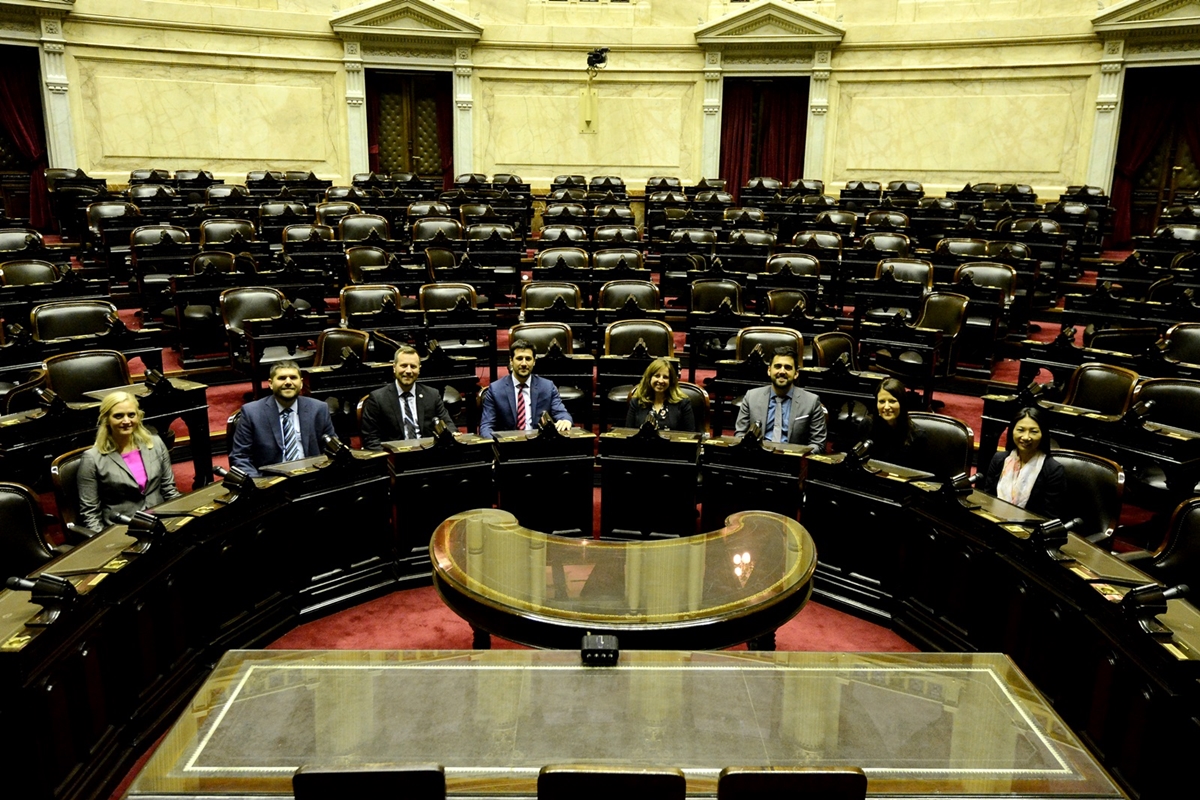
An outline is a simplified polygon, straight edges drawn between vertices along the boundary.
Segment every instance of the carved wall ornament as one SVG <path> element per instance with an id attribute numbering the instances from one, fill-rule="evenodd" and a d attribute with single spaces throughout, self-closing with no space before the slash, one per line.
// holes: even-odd
<path id="1" fill-rule="evenodd" d="M 1101 64 L 1101 73 L 1119 73 L 1122 69 L 1124 65 L 1120 62 L 1110 62 Z"/>
<path id="2" fill-rule="evenodd" d="M 1171 2 L 1159 4 L 1139 14 L 1126 18 L 1130 21 L 1145 21 L 1159 19 L 1167 15 L 1171 12 L 1192 4 L 1195 0 L 1175 0 Z"/>
<path id="3" fill-rule="evenodd" d="M 37 34 L 41 32 L 41 28 L 37 22 L 27 18 L 14 16 L 4 13 L 0 13 L 0 30 L 11 32 L 18 32 L 30 34 Z"/>
<path id="4" fill-rule="evenodd" d="M 420 14 L 410 8 L 400 10 L 395 13 L 367 21 L 362 24 L 371 27 L 382 27 L 389 26 L 389 23 L 407 20 L 415 23 L 420 27 L 428 30 L 451 31 L 455 29 L 448 25 L 426 15 Z"/>
<path id="5" fill-rule="evenodd" d="M 365 44 L 363 50 L 363 56 L 377 56 L 404 59 L 445 61 L 449 62 L 453 60 L 451 53 L 413 47 L 409 48 L 391 47 L 381 44 L 377 45 Z"/>
<path id="6" fill-rule="evenodd" d="M 346 43 L 346 53 L 349 55 L 355 55 L 359 54 L 360 48 L 359 43 L 351 41 Z"/>
<path id="7" fill-rule="evenodd" d="M 773 56 L 762 54 L 726 55 L 725 60 L 726 65 L 779 64 L 804 65 L 812 64 L 812 53 L 794 53 L 790 54 Z"/>
<path id="8" fill-rule="evenodd" d="M 1200 40 L 1184 41 L 1137 42 L 1130 44 L 1127 48 L 1130 54 L 1141 53 L 1168 53 L 1200 51 Z"/>
<path id="9" fill-rule="evenodd" d="M 745 36 L 756 31 L 760 31 L 765 28 L 776 28 L 783 32 L 800 36 L 809 36 L 820 35 L 821 32 L 777 17 L 771 17 L 760 20 L 756 20 L 745 25 L 728 31 L 725 35 L 731 37 Z"/>

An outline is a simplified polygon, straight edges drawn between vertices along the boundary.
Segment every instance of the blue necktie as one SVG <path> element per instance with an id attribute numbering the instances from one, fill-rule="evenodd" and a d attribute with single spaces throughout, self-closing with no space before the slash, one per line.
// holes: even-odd
<path id="1" fill-rule="evenodd" d="M 773 437 L 777 406 L 778 400 L 778 396 L 773 394 L 770 399 L 768 407 L 764 436 L 765 441 L 773 441 Z"/>
<path id="2" fill-rule="evenodd" d="M 284 408 L 280 416 L 282 429 L 283 443 L 283 460 L 286 462 L 300 460 L 305 456 L 301 447 L 298 434 L 292 423 L 293 408 Z"/>

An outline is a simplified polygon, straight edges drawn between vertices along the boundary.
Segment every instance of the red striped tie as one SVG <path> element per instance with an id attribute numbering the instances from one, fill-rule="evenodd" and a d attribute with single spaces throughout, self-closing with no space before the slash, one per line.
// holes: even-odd
<path id="1" fill-rule="evenodd" d="M 525 383 L 518 383 L 517 411 L 517 426 L 519 430 L 525 430 L 527 426 L 526 423 L 526 404 L 525 393 L 527 386 Z"/>

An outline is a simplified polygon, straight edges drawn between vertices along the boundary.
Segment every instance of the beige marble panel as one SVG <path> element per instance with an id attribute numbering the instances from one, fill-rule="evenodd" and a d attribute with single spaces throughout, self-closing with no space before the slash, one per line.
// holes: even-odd
<path id="1" fill-rule="evenodd" d="M 314 169 L 318 174 L 335 175 L 344 172 L 344 117 L 337 102 L 338 75 L 332 71 L 286 70 L 249 70 L 187 64 L 155 64 L 82 59 L 77 62 L 80 77 L 78 102 L 83 109 L 85 154 L 79 164 L 90 172 L 120 174 L 149 163 L 163 167 L 203 166 L 218 174 L 244 177 L 247 169 L 294 166 Z"/>
<path id="2" fill-rule="evenodd" d="M 544 182 L 565 171 L 578 171 L 587 174 L 620 174 L 633 184 L 654 174 L 691 174 L 697 166 L 699 147 L 697 87 L 694 82 L 665 83 L 597 82 L 598 99 L 597 134 L 580 133 L 580 92 L 585 82 L 483 81 L 480 108 L 484 120 L 477 127 L 476 168 L 482 172 L 514 171 L 534 183 Z"/>
<path id="3" fill-rule="evenodd" d="M 304 133 L 321 127 L 322 90 L 317 87 L 299 87 L 282 85 L 108 77 L 100 77 L 95 84 L 98 105 L 101 109 L 101 158 L 139 157 L 170 158 L 185 152 L 191 157 L 215 163 L 235 155 L 239 158 L 313 162 L 324 160 L 326 154 L 320 140 Z M 130 116 L 149 122 L 143 126 L 128 126 Z"/>
<path id="4" fill-rule="evenodd" d="M 929 185 L 953 186 L 984 179 L 1062 186 L 1079 179 L 1086 164 L 1089 113 L 1086 102 L 1089 78 L 1082 76 L 1071 78 L 1037 78 L 973 81 L 838 82 L 836 122 L 829 157 L 831 182 L 835 185 L 854 178 L 894 179 L 903 177 L 919 180 Z"/>

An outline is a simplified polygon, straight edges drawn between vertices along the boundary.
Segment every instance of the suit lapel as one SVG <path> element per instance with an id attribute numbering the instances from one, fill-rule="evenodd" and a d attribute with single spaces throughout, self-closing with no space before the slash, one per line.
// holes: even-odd
<path id="1" fill-rule="evenodd" d="M 497 388 L 499 392 L 496 402 L 501 404 L 504 411 L 504 425 L 507 425 L 507 420 L 511 420 L 513 429 L 516 427 L 516 410 L 514 404 L 515 380 L 510 376 L 497 383 Z M 500 429 L 504 429 L 502 425 Z"/>
<path id="2" fill-rule="evenodd" d="M 106 454 L 106 457 L 116 464 L 118 468 L 124 472 L 136 486 L 136 481 L 128 465 L 121 454 L 115 450 Z"/>
<path id="3" fill-rule="evenodd" d="M 403 436 L 403 411 L 401 405 L 401 399 L 395 382 L 393 382 L 389 388 L 389 401 L 384 404 L 386 411 L 395 430 L 400 430 Z"/>
<path id="4" fill-rule="evenodd" d="M 264 406 L 267 418 L 271 423 L 271 428 L 273 432 L 273 439 L 282 459 L 283 453 L 283 445 L 281 425 L 281 418 L 277 404 L 273 396 L 266 399 Z"/>

